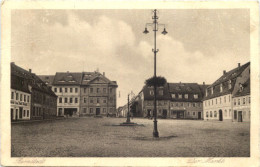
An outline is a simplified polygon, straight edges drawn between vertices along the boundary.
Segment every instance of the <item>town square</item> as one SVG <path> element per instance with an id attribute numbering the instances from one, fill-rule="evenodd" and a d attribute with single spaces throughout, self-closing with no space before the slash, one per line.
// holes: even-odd
<path id="1" fill-rule="evenodd" d="M 39 10 L 13 10 L 11 14 L 12 34 L 12 52 L 10 65 L 10 104 L 11 144 L 11 157 L 250 157 L 250 136 L 252 112 L 257 112 L 251 108 L 251 84 L 252 63 L 250 59 L 250 11 L 243 9 L 209 9 L 205 10 L 195 9 L 133 9 L 59 10 L 43 9 Z"/>

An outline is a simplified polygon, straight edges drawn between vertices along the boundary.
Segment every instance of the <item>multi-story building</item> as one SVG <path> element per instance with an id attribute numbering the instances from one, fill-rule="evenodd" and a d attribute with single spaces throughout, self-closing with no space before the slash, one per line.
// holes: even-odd
<path id="1" fill-rule="evenodd" d="M 175 118 L 179 119 L 183 118 L 188 119 L 203 119 L 203 105 L 202 107 L 203 92 L 205 85 L 200 85 L 196 83 L 169 83 L 169 90 L 171 98 L 170 105 L 170 112 L 169 117 L 171 118 Z"/>
<path id="2" fill-rule="evenodd" d="M 38 77 L 33 73 L 32 74 L 31 69 L 27 71 L 18 66 L 13 63 L 11 63 L 11 79 L 12 77 L 11 84 L 11 104 L 14 99 L 16 100 L 19 99 L 19 104 L 23 104 L 27 107 L 19 107 L 19 116 L 17 116 L 16 109 L 15 110 L 15 114 L 13 114 L 13 118 L 16 119 L 49 119 L 56 118 L 56 116 L 57 104 L 56 106 L 57 97 L 47 85 Z M 20 95 L 20 98 L 17 97 Z M 14 103 L 16 104 L 15 100 Z M 12 108 L 11 111 L 12 113 Z"/>
<path id="3" fill-rule="evenodd" d="M 105 73 L 102 74 L 98 72 L 92 72 L 72 73 L 68 72 L 66 73 L 58 73 L 54 76 L 44 75 L 40 77 L 43 81 L 49 85 L 58 97 L 57 106 L 58 106 L 57 115 L 60 116 L 68 115 L 69 116 L 92 116 L 96 115 L 111 116 L 116 116 L 116 91 L 117 85 L 116 81 L 111 81 L 105 77 Z"/>
<path id="4" fill-rule="evenodd" d="M 227 72 L 224 70 L 222 76 L 206 89 L 205 94 L 205 96 L 203 100 L 203 104 L 204 120 L 220 120 L 218 121 L 228 120 L 232 121 L 233 119 L 237 117 L 236 114 L 233 109 L 233 97 L 237 91 L 238 90 L 240 89 L 239 83 L 245 83 L 250 77 L 250 64 L 249 62 L 245 64 L 241 66 L 240 67 L 240 63 L 239 63 L 237 68 L 231 70 L 231 71 Z"/>
<path id="5" fill-rule="evenodd" d="M 233 96 L 233 121 L 242 122 L 249 122 L 250 120 L 250 84 L 250 79 L 246 80 L 248 81 L 242 83 L 240 82 L 236 83 L 239 84 L 239 88 L 235 93 Z"/>

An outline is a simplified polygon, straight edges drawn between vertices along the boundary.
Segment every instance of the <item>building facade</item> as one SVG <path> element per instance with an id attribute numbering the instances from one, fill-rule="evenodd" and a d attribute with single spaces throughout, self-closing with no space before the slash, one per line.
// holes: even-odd
<path id="1" fill-rule="evenodd" d="M 11 62 L 11 117 L 14 120 L 18 120 L 25 119 L 29 120 L 38 119 L 52 119 L 56 118 L 56 113 L 57 107 L 56 103 L 57 97 L 52 91 L 41 79 L 31 72 L 31 70 L 27 71 L 18 66 Z"/>
<path id="2" fill-rule="evenodd" d="M 117 84 L 115 81 L 111 81 L 105 77 L 105 73 L 102 74 L 98 72 L 89 72 L 75 73 L 67 72 L 65 73 L 58 73 L 54 76 L 40 76 L 41 79 L 49 85 L 58 97 L 57 106 L 58 106 L 57 113 L 58 116 L 111 116 L 116 116 L 116 92 Z M 54 78 L 52 82 L 50 78 Z"/>
<path id="3" fill-rule="evenodd" d="M 233 106 L 234 108 L 233 98 L 236 92 L 240 89 L 239 87 L 240 83 L 245 83 L 249 78 L 250 80 L 250 63 L 247 63 L 241 66 L 240 67 L 240 63 L 239 63 L 237 68 L 233 69 L 229 72 L 223 71 L 223 75 L 211 85 L 207 88 L 205 92 L 205 96 L 203 100 L 204 120 L 214 120 L 223 121 L 225 120 L 230 121 L 234 120 L 234 118 L 238 117 L 235 115 L 237 115 L 234 111 Z"/>
<path id="4" fill-rule="evenodd" d="M 186 119 L 203 119 L 203 105 L 202 107 L 203 91 L 207 85 L 200 85 L 196 83 L 168 83 L 161 87 L 157 88 L 157 114 L 158 118 Z M 153 99 L 154 97 L 153 87 L 144 86 L 142 90 L 139 94 L 139 99 L 138 104 L 143 112 L 143 117 L 153 117 L 154 103 Z"/>

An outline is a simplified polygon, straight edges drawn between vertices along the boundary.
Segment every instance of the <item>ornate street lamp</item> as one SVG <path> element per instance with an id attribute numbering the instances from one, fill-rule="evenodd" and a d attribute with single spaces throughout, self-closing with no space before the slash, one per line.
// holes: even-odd
<path id="1" fill-rule="evenodd" d="M 158 18 L 157 13 L 157 9 L 153 10 L 153 14 L 154 14 L 152 18 L 153 19 L 153 23 L 146 23 L 145 29 L 143 33 L 146 34 L 150 32 L 147 29 L 148 26 L 152 26 L 153 27 L 154 35 L 154 49 L 152 49 L 152 52 L 154 52 L 154 77 L 156 80 L 156 55 L 159 50 L 159 49 L 156 48 L 156 32 L 158 31 L 158 27 L 163 25 L 164 29 L 162 33 L 164 35 L 165 35 L 169 32 L 166 31 L 165 24 L 160 24 L 157 22 Z M 154 115 L 153 113 L 154 119 L 154 125 L 153 136 L 155 137 L 159 137 L 159 133 L 157 127 L 157 114 L 156 97 L 156 88 L 157 90 L 156 81 L 154 84 Z"/>

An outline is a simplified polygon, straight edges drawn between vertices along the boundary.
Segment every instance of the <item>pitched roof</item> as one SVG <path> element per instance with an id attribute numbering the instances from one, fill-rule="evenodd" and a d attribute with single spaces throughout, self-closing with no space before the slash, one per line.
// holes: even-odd
<path id="1" fill-rule="evenodd" d="M 55 75 L 37 75 L 46 85 L 50 86 L 54 83 L 53 82 Z"/>
<path id="2" fill-rule="evenodd" d="M 19 79 L 24 81 L 24 82 L 32 87 L 32 89 L 37 90 L 39 91 L 56 97 L 55 93 L 37 76 L 35 74 L 28 71 L 18 66 L 13 63 L 11 63 L 11 76 L 15 76 L 19 77 Z M 16 82 L 17 82 L 18 77 L 17 79 L 12 80 Z M 11 85 L 12 87 L 12 82 Z"/>
<path id="3" fill-rule="evenodd" d="M 72 72 L 74 73 L 68 72 L 57 72 L 55 76 L 53 81 L 53 85 L 80 85 L 82 80 L 82 73 Z"/>
<path id="4" fill-rule="evenodd" d="M 98 78 L 100 78 L 109 84 L 115 86 L 117 86 L 117 82 L 115 81 L 111 81 L 105 76 L 98 72 L 83 72 L 82 75 L 82 83 L 80 84 L 84 85 L 88 85 L 92 83 L 91 82 Z"/>
<path id="5" fill-rule="evenodd" d="M 233 92 L 237 77 L 241 75 L 241 74 L 250 64 L 250 62 L 247 63 L 239 67 L 237 67 L 229 71 L 224 74 L 217 80 L 211 85 L 207 88 L 208 94 L 208 95 L 204 97 L 204 101 L 205 100 L 221 96 L 229 94 L 233 94 L 231 93 Z M 230 80 L 231 82 L 231 89 L 228 88 L 228 83 L 226 83 Z M 213 92 L 213 94 L 211 94 L 209 88 L 213 88 L 211 87 L 215 88 Z M 220 90 L 220 84 L 222 84 L 223 88 L 222 93 Z"/>
<path id="6" fill-rule="evenodd" d="M 250 94 L 250 77 L 246 82 L 242 84 L 243 88 L 242 90 L 239 89 L 238 91 L 234 93 L 234 97 L 236 97 L 245 96 Z"/>
<path id="7" fill-rule="evenodd" d="M 203 95 L 203 91 L 202 93 L 201 86 L 199 84 L 195 83 L 168 83 L 169 86 L 169 90 L 170 94 L 176 94 L 174 95 L 181 94 L 182 96 L 182 98 L 178 98 L 176 95 L 176 98 L 171 98 L 172 101 L 192 102 L 197 102 L 202 101 Z M 194 98 L 195 93 L 196 94 L 198 95 L 198 98 Z M 183 97 L 185 96 L 183 95 L 188 94 L 188 98 Z"/>

